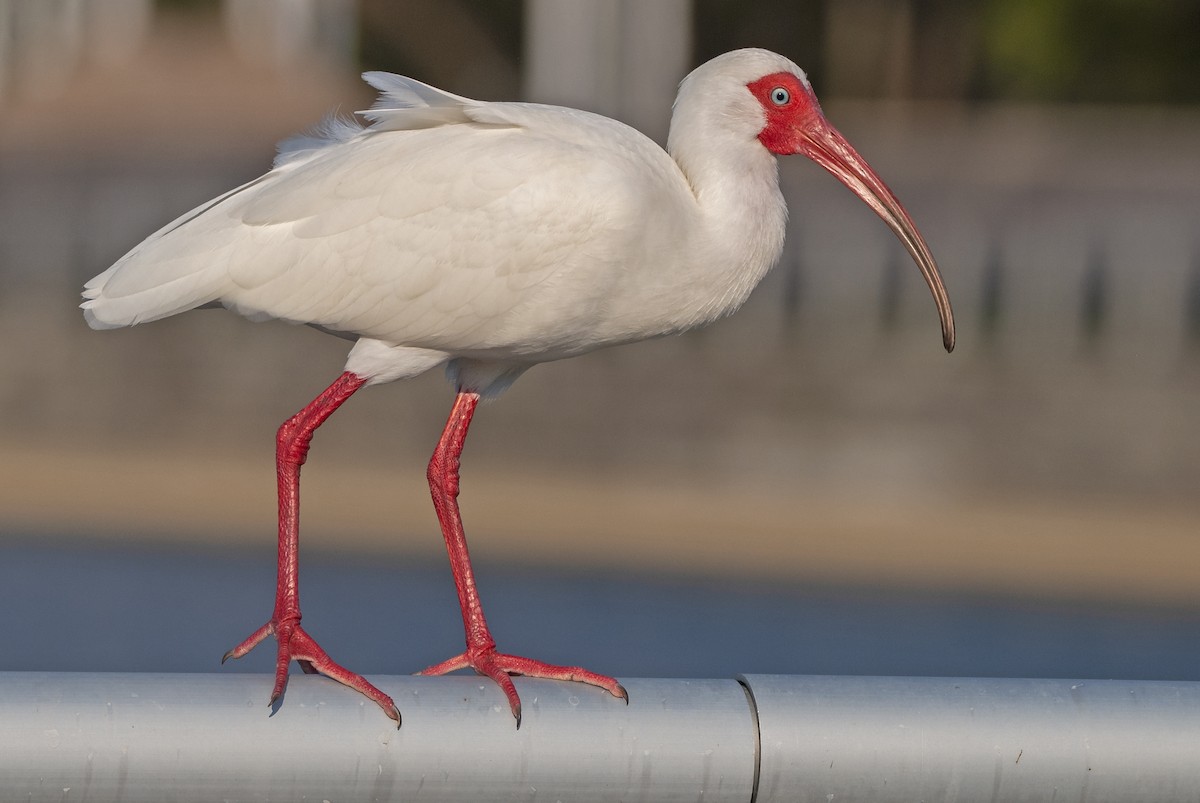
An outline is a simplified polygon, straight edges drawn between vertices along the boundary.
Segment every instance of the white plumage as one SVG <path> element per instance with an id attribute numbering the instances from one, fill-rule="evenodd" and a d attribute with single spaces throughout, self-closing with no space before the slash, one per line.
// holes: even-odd
<path id="1" fill-rule="evenodd" d="M 277 318 L 379 342 L 359 347 L 346 367 L 377 381 L 405 377 L 459 357 L 470 361 L 476 391 L 492 391 L 490 373 L 509 381 L 526 366 L 608 345 L 685 330 L 734 311 L 781 253 L 786 215 L 773 156 L 755 140 L 765 118 L 744 84 L 761 75 L 782 70 L 804 77 L 796 64 L 764 50 L 729 53 L 694 72 L 682 86 L 672 127 L 670 154 L 627 125 L 587 112 L 535 104 L 475 102 L 400 76 L 369 72 L 363 77 L 383 94 L 372 109 L 362 113 L 369 125 L 331 118 L 315 134 L 284 141 L 272 172 L 188 213 L 156 233 L 86 285 L 85 317 L 95 329 L 140 324 L 215 302 L 252 319 Z M 371 354 L 370 365 L 359 364 L 358 351 Z"/>
<path id="2" fill-rule="evenodd" d="M 824 116 L 803 72 L 785 57 L 752 48 L 725 54 L 696 69 L 680 85 L 666 151 L 624 124 L 582 111 L 542 105 L 472 101 L 393 74 L 366 73 L 381 98 L 364 116 L 368 125 L 332 117 L 313 133 L 284 141 L 272 171 L 180 217 L 154 234 L 85 286 L 84 314 L 94 328 L 111 328 L 151 321 L 215 303 L 251 318 L 301 322 L 356 340 L 340 378 L 280 428 L 277 441 L 280 522 L 277 594 L 273 617 L 225 656 L 240 658 L 271 634 L 278 640 L 274 702 L 283 692 L 291 659 L 360 690 L 399 723 L 393 700 L 362 677 L 335 663 L 300 626 L 298 586 L 299 475 L 313 432 L 362 386 L 405 378 L 444 364 L 459 392 L 427 474 L 462 607 L 467 651 L 424 671 L 434 675 L 470 666 L 501 684 L 519 726 L 521 705 L 510 674 L 582 681 L 628 698 L 615 678 L 500 653 L 487 627 L 472 572 L 457 502 L 461 450 L 480 395 L 499 393 L 532 364 L 703 325 L 737 309 L 782 253 L 787 210 L 778 185 L 776 155 L 802 153 L 822 165 L 870 205 L 900 237 L 934 293 L 948 350 L 955 340 L 950 306 L 929 249 L 900 203 Z"/>

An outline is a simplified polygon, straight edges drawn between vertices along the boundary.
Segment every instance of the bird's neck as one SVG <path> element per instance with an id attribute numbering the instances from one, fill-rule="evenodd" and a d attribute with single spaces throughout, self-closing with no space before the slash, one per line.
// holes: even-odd
<path id="1" fill-rule="evenodd" d="M 702 219 L 702 233 L 697 239 L 693 268 L 709 282 L 709 299 L 703 310 L 703 323 L 732 313 L 743 304 L 753 290 L 782 254 L 788 210 L 779 187 L 777 160 L 759 142 L 723 141 L 722 132 L 711 132 L 706 136 L 702 126 L 679 126 L 678 113 L 673 121 L 668 151 L 688 181 Z"/>

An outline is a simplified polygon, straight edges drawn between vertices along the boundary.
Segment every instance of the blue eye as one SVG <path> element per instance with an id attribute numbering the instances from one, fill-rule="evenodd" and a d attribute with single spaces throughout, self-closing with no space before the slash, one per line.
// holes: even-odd
<path id="1" fill-rule="evenodd" d="M 773 103 L 778 106 L 786 105 L 790 100 L 791 96 L 788 90 L 783 87 L 776 87 L 770 91 L 770 98 Z"/>

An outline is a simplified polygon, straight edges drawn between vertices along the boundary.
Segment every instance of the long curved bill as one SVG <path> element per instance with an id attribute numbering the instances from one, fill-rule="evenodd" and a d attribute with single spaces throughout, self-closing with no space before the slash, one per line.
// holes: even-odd
<path id="1" fill-rule="evenodd" d="M 944 346 L 949 353 L 955 344 L 955 327 L 951 305 L 936 264 L 928 246 L 911 218 L 900 202 L 882 180 L 841 134 L 820 114 L 815 114 L 801 133 L 799 151 L 829 171 L 874 210 L 894 232 L 914 259 L 932 294 L 940 319 Z"/>

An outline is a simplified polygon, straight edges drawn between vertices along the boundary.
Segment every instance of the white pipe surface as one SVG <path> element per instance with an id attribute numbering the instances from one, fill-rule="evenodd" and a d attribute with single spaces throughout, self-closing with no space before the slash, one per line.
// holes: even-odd
<path id="1" fill-rule="evenodd" d="M 956 678 L 812 677 L 747 675 L 742 678 L 752 692 L 758 717 L 761 748 L 757 802 L 940 801 L 1170 802 L 1200 800 L 1200 682 L 1178 682 Z"/>
<path id="2" fill-rule="evenodd" d="M 1200 683 L 1168 682 L 772 676 L 748 675 L 736 680 L 627 679 L 629 706 L 597 689 L 572 684 L 517 678 L 525 709 L 519 731 L 496 684 L 472 676 L 371 678 L 396 700 L 405 720 L 398 731 L 374 704 L 326 678 L 294 674 L 282 704 L 273 712 L 265 705 L 272 681 L 267 675 L 205 674 L 201 675 L 0 673 L 0 801 L 388 801 L 413 800 L 876 801 L 1192 801 L 1200 799 Z"/>
<path id="3" fill-rule="evenodd" d="M 168 801 L 436 801 L 746 801 L 754 782 L 755 738 L 748 700 L 737 680 L 629 680 L 624 683 L 634 702 L 629 705 L 599 689 L 578 684 L 517 678 L 524 713 L 519 731 L 503 695 L 492 681 L 477 677 L 370 677 L 371 681 L 393 697 L 404 719 L 399 730 L 372 701 L 326 678 L 295 673 L 274 713 L 266 706 L 273 682 L 271 675 L 0 673 L 0 801 L 127 801 L 153 803 Z"/>

